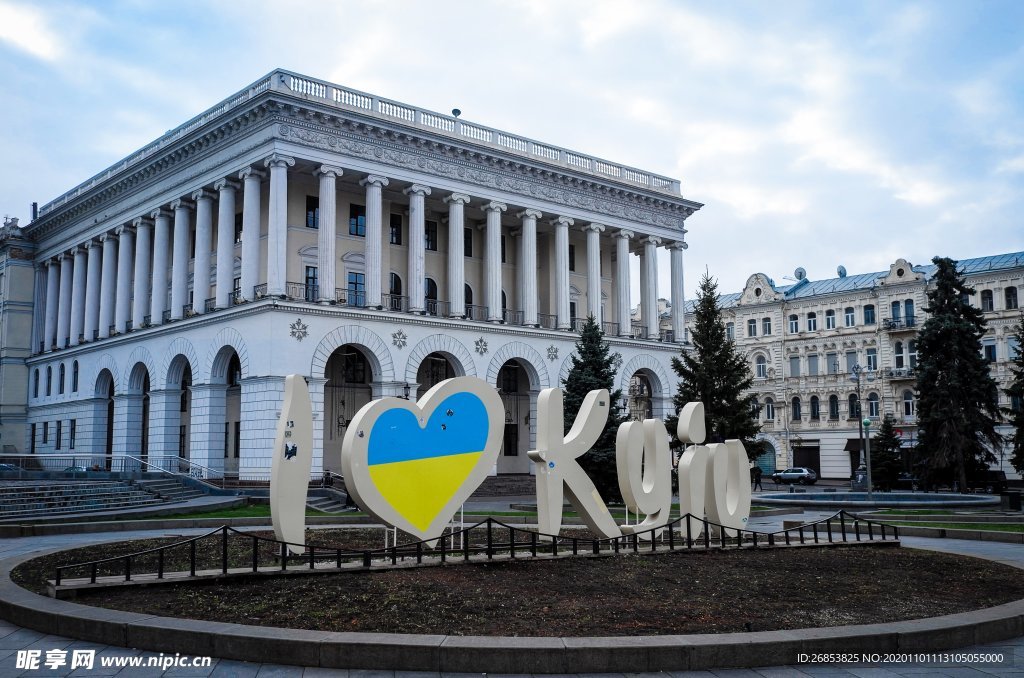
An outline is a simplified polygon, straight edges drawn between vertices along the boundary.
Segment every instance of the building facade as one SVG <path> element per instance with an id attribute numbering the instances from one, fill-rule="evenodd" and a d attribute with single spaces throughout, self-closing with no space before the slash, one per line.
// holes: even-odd
<path id="1" fill-rule="evenodd" d="M 444 377 L 477 375 L 498 388 L 506 405 L 506 433 L 497 473 L 529 473 L 526 451 L 533 443 L 537 393 L 565 378 L 582 317 L 596 316 L 620 357 L 618 380 L 624 390 L 639 375 L 652 387 L 644 406 L 660 417 L 671 407 L 670 360 L 682 335 L 684 222 L 701 204 L 683 198 L 678 181 L 278 69 L 42 208 L 24 233 L 36 244 L 29 370 L 26 452 L 81 452 L 108 466 L 120 455 L 148 459 L 186 458 L 203 473 L 266 477 L 285 374 L 307 376 L 315 408 L 315 469 L 339 470 L 340 441 L 353 414 L 373 397 L 416 397 Z M 681 313 L 658 326 L 657 251 L 671 249 L 672 297 Z M 634 323 L 630 311 L 630 260 L 641 258 L 641 304 L 648 320 Z"/>
<path id="2" fill-rule="evenodd" d="M 811 282 L 799 268 L 793 284 L 778 286 L 765 273 L 752 274 L 741 292 L 720 296 L 727 333 L 747 357 L 755 380 L 751 391 L 757 398 L 763 440 L 772 448 L 758 462 L 766 470 L 795 465 L 815 468 L 823 478 L 848 478 L 862 461 L 858 411 L 873 420 L 873 430 L 886 414 L 893 415 L 904 442 L 906 464 L 913 465 L 913 447 L 917 439 L 916 400 L 916 336 L 928 315 L 924 312 L 935 265 L 916 265 L 899 258 L 885 271 L 850 276 L 841 265 L 836 278 Z M 1024 296 L 1024 251 L 959 261 L 959 268 L 976 292 L 969 302 L 983 311 L 989 328 L 981 343 L 1000 391 L 1000 406 L 1012 406 L 1005 390 L 1012 379 L 1009 364 L 1018 349 L 1012 329 L 1021 318 L 1020 302 Z M 1000 457 L 999 467 L 1010 478 L 1018 477 L 1008 462 L 1008 445 Z M 662 300 L 662 327 L 669 327 L 670 301 Z M 1003 426 L 1000 433 L 1009 434 L 1010 426 Z"/>
<path id="3" fill-rule="evenodd" d="M 0 448 L 5 454 L 21 451 L 25 438 L 27 416 L 26 397 L 28 390 L 28 372 L 25 361 L 30 355 L 33 312 L 33 277 L 35 245 L 25 237 L 15 218 L 5 219 L 0 232 Z"/>

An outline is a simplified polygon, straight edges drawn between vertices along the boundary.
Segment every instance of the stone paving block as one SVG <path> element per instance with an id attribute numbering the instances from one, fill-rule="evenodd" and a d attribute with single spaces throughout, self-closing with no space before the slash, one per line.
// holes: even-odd
<path id="1" fill-rule="evenodd" d="M 212 673 L 210 674 L 211 678 L 255 678 L 258 673 L 261 665 L 256 663 L 220 659 L 217 663 Z"/>
<path id="2" fill-rule="evenodd" d="M 306 667 L 302 675 L 302 678 L 349 678 L 349 671 L 346 669 L 336 669 L 317 667 Z"/>
<path id="3" fill-rule="evenodd" d="M 28 629 L 21 629 L 0 639 L 0 649 L 11 649 L 15 650 L 24 648 L 28 645 L 44 637 L 45 634 Z"/>
<path id="4" fill-rule="evenodd" d="M 386 670 L 351 669 L 347 671 L 349 678 L 395 678 L 396 671 Z M 329 669 L 321 669 L 325 671 Z"/>
<path id="5" fill-rule="evenodd" d="M 303 670 L 302 667 L 270 664 L 263 664 L 257 675 L 257 678 L 301 678 Z"/>

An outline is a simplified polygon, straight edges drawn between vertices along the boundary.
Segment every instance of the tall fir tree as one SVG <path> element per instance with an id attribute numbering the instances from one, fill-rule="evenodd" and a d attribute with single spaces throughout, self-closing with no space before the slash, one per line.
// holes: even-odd
<path id="1" fill-rule="evenodd" d="M 935 478 L 952 477 L 965 491 L 969 472 L 982 469 L 996 459 L 992 451 L 1001 448 L 1001 437 L 996 430 L 999 413 L 997 385 L 982 354 L 981 338 L 987 328 L 981 309 L 969 305 L 969 297 L 976 292 L 967 285 L 957 270 L 957 262 L 948 258 L 935 257 L 933 261 L 937 268 L 928 297 L 928 305 L 925 309 L 929 316 L 917 338 L 918 350 L 918 405 L 919 447 Z"/>
<path id="2" fill-rule="evenodd" d="M 1013 433 L 1011 437 L 1012 449 L 1010 463 L 1018 473 L 1024 474 L 1024 312 L 1022 312 L 1013 336 L 1017 343 L 1015 355 L 1011 356 L 1011 367 L 1012 381 L 1006 391 L 1010 398 L 1010 407 L 1003 410 L 1013 427 Z"/>
<path id="3" fill-rule="evenodd" d="M 755 395 L 743 393 L 749 390 L 753 382 L 753 377 L 747 360 L 739 353 L 733 340 L 727 338 L 719 300 L 717 283 L 705 272 L 698 289 L 691 333 L 692 350 L 683 350 L 680 358 L 672 358 L 673 369 L 681 379 L 673 401 L 675 414 L 688 402 L 699 401 L 704 403 L 707 437 L 707 442 L 718 442 L 735 438 L 743 441 L 750 459 L 754 459 L 761 453 L 761 444 L 754 439 L 760 430 L 754 405 Z M 666 422 L 674 445 L 678 445 L 675 434 L 678 418 L 674 413 Z"/>
<path id="4" fill-rule="evenodd" d="M 872 484 L 880 489 L 889 490 L 896 486 L 897 479 L 902 468 L 901 451 L 902 442 L 901 438 L 896 432 L 895 422 L 890 414 L 886 414 L 874 437 L 870 440 L 870 451 L 872 470 Z"/>
<path id="5" fill-rule="evenodd" d="M 570 369 L 564 383 L 564 429 L 567 434 L 587 394 L 592 390 L 607 389 L 611 396 L 609 415 L 603 431 L 596 444 L 580 460 L 581 465 L 591 479 L 606 502 L 618 503 L 622 501 L 618 483 L 615 453 L 615 440 L 618 427 L 625 419 L 621 409 L 622 392 L 614 388 L 615 374 L 615 358 L 593 316 L 589 316 L 584 324 L 571 361 Z"/>

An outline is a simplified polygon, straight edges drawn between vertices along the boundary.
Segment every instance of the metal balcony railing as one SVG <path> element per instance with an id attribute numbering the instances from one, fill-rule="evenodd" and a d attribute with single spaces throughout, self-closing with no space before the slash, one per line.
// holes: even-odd
<path id="1" fill-rule="evenodd" d="M 610 322 L 606 321 L 602 323 L 602 330 L 606 335 L 613 336 L 617 336 L 619 332 L 619 323 L 615 322 Z"/>
<path id="2" fill-rule="evenodd" d="M 440 317 L 449 317 L 450 302 L 433 299 L 424 299 L 424 311 L 425 315 Z"/>
<path id="3" fill-rule="evenodd" d="M 557 325 L 557 317 L 552 314 L 538 314 L 538 325 L 540 328 L 551 329 L 556 329 Z"/>
<path id="4" fill-rule="evenodd" d="M 582 332 L 583 328 L 586 323 L 586 318 L 570 318 L 570 327 L 571 331 L 579 333 Z"/>
<path id="5" fill-rule="evenodd" d="M 366 295 L 364 290 L 354 290 L 346 288 L 335 288 L 335 300 L 337 304 L 357 308 L 366 308 Z"/>
<path id="6" fill-rule="evenodd" d="M 506 324 L 520 326 L 524 324 L 524 311 L 503 309 L 503 319 Z"/>
<path id="7" fill-rule="evenodd" d="M 170 309 L 167 309 L 163 311 L 162 316 L 162 323 L 166 323 L 170 321 L 171 317 L 171 313 Z"/>
<path id="8" fill-rule="evenodd" d="M 646 329 L 643 323 L 631 323 L 630 336 L 635 339 L 639 339 L 646 338 Z"/>
<path id="9" fill-rule="evenodd" d="M 916 325 L 916 320 L 915 316 L 912 315 L 908 316 L 891 318 L 883 320 L 883 327 L 887 330 L 900 330 L 914 328 Z"/>
<path id="10" fill-rule="evenodd" d="M 661 330 L 659 333 L 659 341 L 671 343 L 675 343 L 676 341 L 675 334 L 674 330 Z"/>
<path id="11" fill-rule="evenodd" d="M 319 286 L 317 285 L 294 282 L 285 282 L 285 297 L 290 300 L 313 302 L 319 301 Z"/>
<path id="12" fill-rule="evenodd" d="M 151 324 L 151 315 L 145 315 L 143 319 L 143 326 L 148 328 Z"/>
<path id="13" fill-rule="evenodd" d="M 466 305 L 466 319 L 485 322 L 488 318 L 488 314 L 489 310 L 487 306 L 477 305 Z"/>
<path id="14" fill-rule="evenodd" d="M 382 297 L 382 306 L 384 310 L 395 312 L 407 312 L 409 308 L 409 299 L 407 296 L 392 294 L 384 294 Z"/>
<path id="15" fill-rule="evenodd" d="M 207 298 L 204 303 L 204 312 L 209 313 L 217 310 L 216 302 L 216 298 Z"/>
<path id="16" fill-rule="evenodd" d="M 254 286 L 253 291 L 253 298 L 257 300 L 267 297 L 268 285 L 265 283 Z"/>

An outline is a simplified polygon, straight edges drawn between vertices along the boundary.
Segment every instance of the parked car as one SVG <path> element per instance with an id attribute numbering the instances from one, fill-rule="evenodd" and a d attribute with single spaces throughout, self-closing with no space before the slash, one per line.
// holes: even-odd
<path id="1" fill-rule="evenodd" d="M 787 483 L 814 484 L 818 478 L 816 472 L 812 469 L 804 467 L 793 467 L 773 473 L 771 477 L 777 484 Z"/>
<path id="2" fill-rule="evenodd" d="M 1008 487 L 1008 483 L 1005 472 L 996 470 L 986 470 L 968 476 L 968 490 L 979 490 L 989 493 L 999 493 L 1007 491 Z"/>

